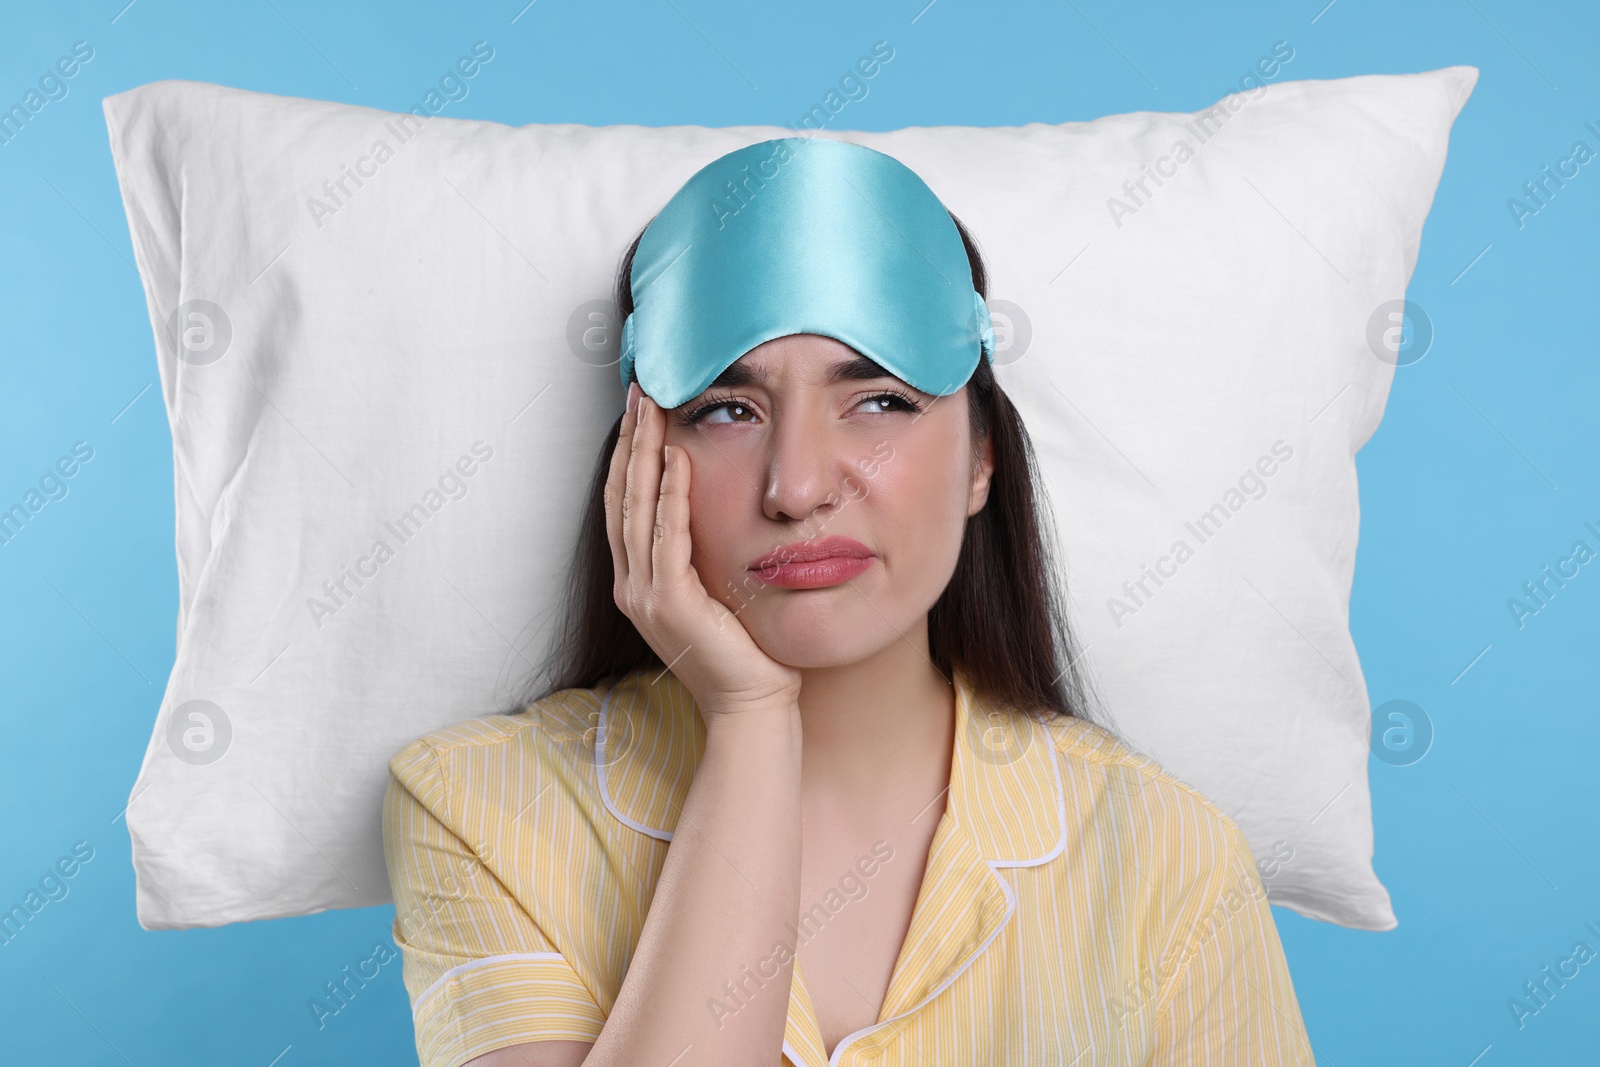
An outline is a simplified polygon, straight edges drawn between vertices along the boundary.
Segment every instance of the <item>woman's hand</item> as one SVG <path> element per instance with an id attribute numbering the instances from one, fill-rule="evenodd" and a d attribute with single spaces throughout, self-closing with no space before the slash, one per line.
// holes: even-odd
<path id="1" fill-rule="evenodd" d="M 614 599 L 658 656 L 692 693 L 709 727 L 714 718 L 748 710 L 796 706 L 802 684 L 799 671 L 773 660 L 758 647 L 740 621 L 706 590 L 692 564 L 689 519 L 690 460 L 681 447 L 664 448 L 667 415 L 634 383 L 629 383 L 628 400 L 604 493 L 608 535 L 614 560 Z"/>

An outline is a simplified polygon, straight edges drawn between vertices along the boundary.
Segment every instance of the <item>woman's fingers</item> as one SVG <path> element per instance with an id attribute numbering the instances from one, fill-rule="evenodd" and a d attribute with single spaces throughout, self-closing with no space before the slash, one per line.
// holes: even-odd
<path id="1" fill-rule="evenodd" d="M 662 416 L 648 396 L 640 396 L 627 473 L 627 505 L 624 518 L 623 536 L 628 555 L 629 579 L 636 597 L 645 594 L 654 583 L 651 564 L 657 501 L 661 479 Z"/>
<path id="2" fill-rule="evenodd" d="M 655 534 L 652 549 L 652 571 L 658 584 L 680 581 L 690 570 L 691 546 L 689 526 L 688 488 L 691 475 L 688 454 L 681 448 L 673 447 L 664 461 L 655 521 Z"/>
<path id="3" fill-rule="evenodd" d="M 607 534 L 613 560 L 614 578 L 614 595 L 620 594 L 626 587 L 629 575 L 629 567 L 623 531 L 627 506 L 627 475 L 637 423 L 636 387 L 630 383 L 627 405 L 620 424 L 618 439 L 611 457 L 604 494 Z"/>

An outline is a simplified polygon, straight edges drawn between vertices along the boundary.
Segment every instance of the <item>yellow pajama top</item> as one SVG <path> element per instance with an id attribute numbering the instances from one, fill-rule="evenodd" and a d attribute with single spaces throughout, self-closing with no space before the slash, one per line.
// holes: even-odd
<path id="1" fill-rule="evenodd" d="M 932 841 L 914 910 L 877 1022 L 847 1036 L 826 1056 L 798 960 L 794 967 L 782 1055 L 794 1067 L 994 1065 L 1264 1067 L 1314 1064 L 1283 951 L 1250 849 L 1236 825 L 1210 801 L 1087 720 L 1063 718 L 1047 723 L 991 705 L 956 671 L 956 727 L 949 793 Z M 401 950 L 421 1067 L 455 1067 L 492 1049 L 537 1040 L 596 1040 L 620 989 L 706 737 L 694 699 L 670 672 L 638 671 L 611 685 L 559 692 L 514 715 L 473 719 L 420 737 L 392 757 L 384 808 L 385 851 L 397 910 L 391 933 Z M 818 924 L 849 901 L 833 893 L 827 901 L 802 903 Z"/>

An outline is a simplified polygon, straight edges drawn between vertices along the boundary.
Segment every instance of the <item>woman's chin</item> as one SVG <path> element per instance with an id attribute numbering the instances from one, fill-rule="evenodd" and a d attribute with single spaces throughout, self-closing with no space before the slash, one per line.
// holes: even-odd
<path id="1" fill-rule="evenodd" d="M 871 620 L 853 618 L 841 619 L 837 610 L 828 617 L 818 617 L 808 612 L 802 612 L 803 618 L 767 618 L 746 621 L 747 628 L 758 647 L 767 655 L 778 662 L 796 669 L 822 669 L 848 666 L 869 658 L 900 637 L 898 633 L 880 616 L 873 613 Z"/>

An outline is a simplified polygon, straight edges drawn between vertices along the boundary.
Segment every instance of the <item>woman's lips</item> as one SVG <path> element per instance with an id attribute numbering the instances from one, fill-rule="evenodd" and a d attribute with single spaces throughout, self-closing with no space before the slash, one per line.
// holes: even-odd
<path id="1" fill-rule="evenodd" d="M 823 588 L 840 584 L 860 574 L 871 566 L 873 555 L 864 545 L 850 538 L 834 536 L 815 541 L 803 541 L 784 546 L 750 564 L 748 569 L 766 583 L 788 588 L 805 589 Z"/>
<path id="2" fill-rule="evenodd" d="M 830 557 L 820 560 L 772 565 L 754 572 L 765 583 L 789 588 L 802 589 L 823 588 L 840 584 L 858 575 L 871 566 L 871 557 L 864 558 Z"/>

